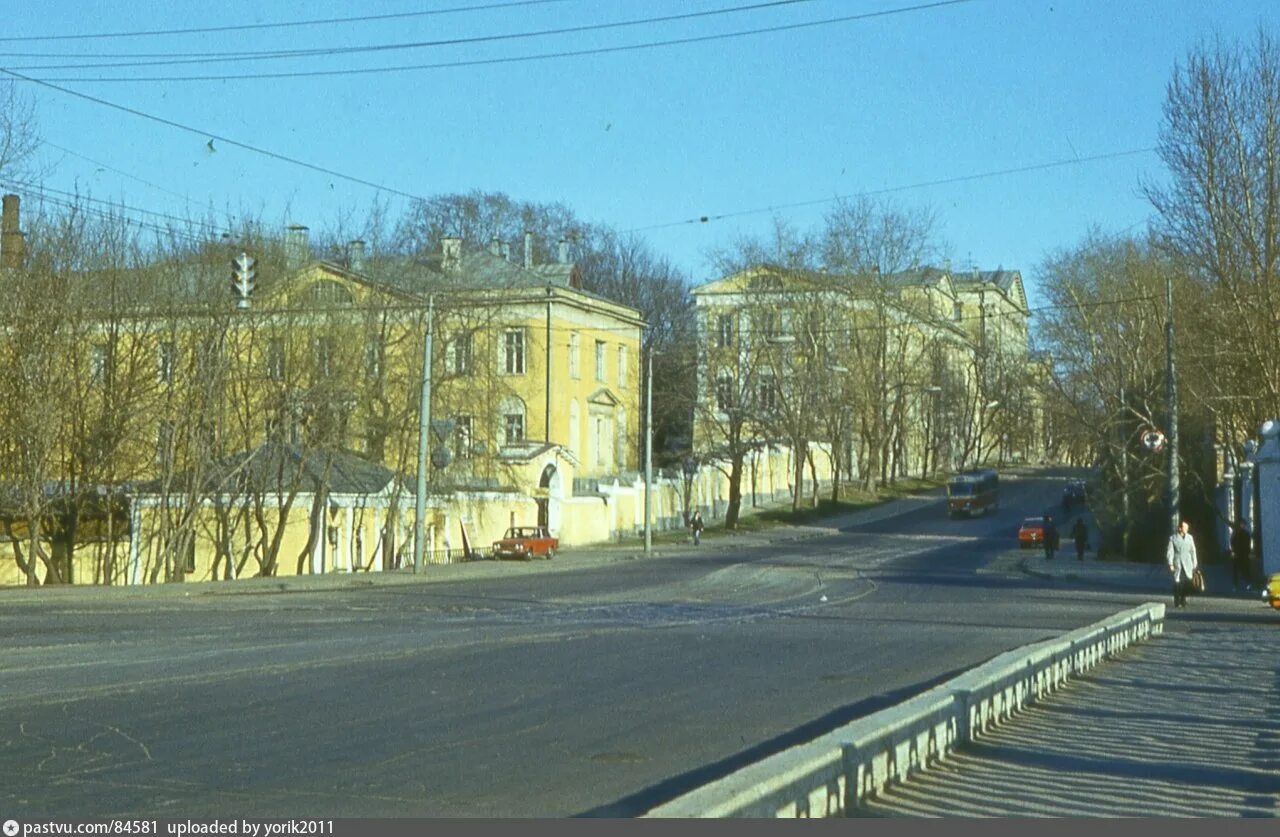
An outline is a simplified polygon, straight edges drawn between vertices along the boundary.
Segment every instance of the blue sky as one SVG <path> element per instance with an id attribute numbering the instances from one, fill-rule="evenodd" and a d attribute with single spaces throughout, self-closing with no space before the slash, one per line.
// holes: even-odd
<path id="1" fill-rule="evenodd" d="M 907 10 L 922 0 L 813 0 L 686 20 L 560 35 L 334 55 L 332 49 L 492 36 L 750 6 L 766 0 L 559 0 L 511 6 L 510 0 L 392 0 L 360 3 L 227 0 L 214 4 L 141 1 L 11 3 L 0 39 L 0 67 L 198 130 L 194 134 L 33 83 L 44 140 L 45 186 L 169 215 L 251 214 L 271 223 L 304 223 L 318 230 L 369 208 L 379 190 L 213 140 L 217 135 L 415 196 L 486 189 L 529 200 L 565 202 L 582 218 L 640 234 L 698 283 L 714 278 L 706 254 L 737 236 L 765 231 L 775 214 L 802 229 L 815 226 L 832 198 L 884 191 L 905 207 L 932 207 L 955 266 L 1020 269 L 1036 304 L 1037 268 L 1050 252 L 1076 244 L 1093 225 L 1110 232 L 1141 228 L 1151 214 L 1139 184 L 1163 176 L 1155 153 L 1165 87 L 1176 62 L 1205 37 L 1246 38 L 1280 20 L 1275 0 L 981 0 Z M 327 54 L 276 61 L 242 59 L 171 66 L 55 70 L 54 65 L 156 61 L 160 58 L 90 58 L 84 56 L 313 49 Z M 762 34 L 592 55 L 484 64 L 476 61 L 634 45 L 875 13 L 880 16 Z M 426 11 L 439 13 L 333 24 L 118 38 L 30 40 L 39 37 L 272 24 Z M 330 71 L 463 63 L 451 67 L 295 78 L 101 82 L 89 78 Z M 383 193 L 395 214 L 409 199 Z"/>

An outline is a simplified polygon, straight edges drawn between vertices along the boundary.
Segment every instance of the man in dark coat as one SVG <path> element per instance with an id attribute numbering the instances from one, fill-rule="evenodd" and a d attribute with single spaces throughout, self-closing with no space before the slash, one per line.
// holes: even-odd
<path id="1" fill-rule="evenodd" d="M 1252 572 L 1251 557 L 1252 538 L 1241 521 L 1236 521 L 1233 527 L 1229 543 L 1232 560 L 1232 575 L 1233 589 L 1239 589 L 1239 584 L 1242 579 L 1246 590 L 1251 589 Z"/>
<path id="2" fill-rule="evenodd" d="M 1072 528 L 1071 535 L 1075 544 L 1078 560 L 1083 561 L 1085 551 L 1088 545 L 1088 532 L 1087 527 L 1082 517 L 1077 517 Z"/>
<path id="3" fill-rule="evenodd" d="M 1052 517 L 1047 515 L 1045 519 L 1044 538 L 1044 549 L 1046 559 L 1051 560 L 1053 559 L 1060 543 L 1060 535 Z"/>

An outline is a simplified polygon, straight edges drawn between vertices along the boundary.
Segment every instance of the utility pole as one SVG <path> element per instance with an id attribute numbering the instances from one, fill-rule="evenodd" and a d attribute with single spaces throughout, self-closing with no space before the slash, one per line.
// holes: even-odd
<path id="1" fill-rule="evenodd" d="M 645 456 L 644 528 L 644 552 L 649 553 L 652 548 L 652 443 L 652 357 L 653 353 L 651 348 L 647 357 L 646 386 Z"/>
<path id="2" fill-rule="evenodd" d="M 424 345 L 422 382 L 420 403 L 417 475 L 416 492 L 414 542 L 414 573 L 418 574 L 422 572 L 425 542 L 425 525 L 430 415 L 433 317 L 434 313 L 434 294 L 429 298 Z"/>
<path id="3" fill-rule="evenodd" d="M 1169 501 L 1170 535 L 1177 533 L 1180 519 L 1179 446 L 1177 384 L 1174 351 L 1174 319 L 1172 274 L 1166 273 L 1166 284 L 1167 319 L 1166 326 L 1167 379 L 1169 462 Z"/>

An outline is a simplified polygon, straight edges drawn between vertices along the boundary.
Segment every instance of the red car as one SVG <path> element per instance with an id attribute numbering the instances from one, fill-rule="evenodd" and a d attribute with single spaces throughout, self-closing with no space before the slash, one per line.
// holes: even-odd
<path id="1" fill-rule="evenodd" d="M 1046 526 L 1045 517 L 1029 517 L 1024 520 L 1018 532 L 1018 539 L 1020 548 L 1028 548 L 1044 545 Z"/>
<path id="2" fill-rule="evenodd" d="M 559 544 L 558 539 L 550 535 L 546 528 L 533 526 L 510 527 L 502 539 L 493 543 L 493 555 L 495 559 L 511 558 L 530 560 L 536 557 L 550 560 L 554 556 Z"/>

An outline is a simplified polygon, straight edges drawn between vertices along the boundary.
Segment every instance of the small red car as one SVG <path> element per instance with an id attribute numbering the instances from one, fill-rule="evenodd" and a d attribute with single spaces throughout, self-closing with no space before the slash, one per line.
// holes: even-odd
<path id="1" fill-rule="evenodd" d="M 1018 533 L 1019 548 L 1029 548 L 1043 545 L 1045 540 L 1046 524 L 1044 517 L 1032 517 L 1024 519 Z"/>
<path id="2" fill-rule="evenodd" d="M 502 539 L 493 543 L 493 555 L 495 559 L 512 558 L 528 561 L 536 557 L 551 560 L 559 546 L 558 538 L 551 536 L 546 528 L 534 526 L 518 526 L 509 528 Z"/>

